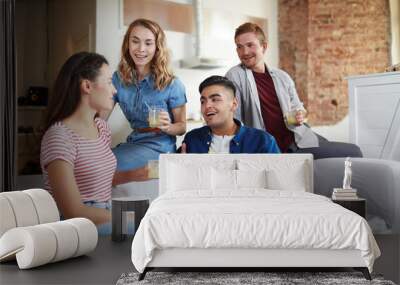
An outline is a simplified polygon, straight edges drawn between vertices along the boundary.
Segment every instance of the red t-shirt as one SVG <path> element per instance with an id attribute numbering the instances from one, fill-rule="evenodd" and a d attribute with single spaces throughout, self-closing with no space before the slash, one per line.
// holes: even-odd
<path id="1" fill-rule="evenodd" d="M 286 152 L 288 148 L 294 141 L 294 136 L 293 132 L 289 131 L 285 125 L 283 115 L 272 78 L 267 70 L 265 73 L 261 73 L 253 72 L 255 80 L 260 101 L 261 111 L 266 131 L 274 136 L 281 151 Z"/>

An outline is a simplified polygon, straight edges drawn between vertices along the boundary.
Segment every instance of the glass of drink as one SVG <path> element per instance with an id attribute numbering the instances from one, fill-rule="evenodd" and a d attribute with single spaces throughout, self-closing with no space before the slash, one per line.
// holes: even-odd
<path id="1" fill-rule="evenodd" d="M 149 123 L 149 127 L 154 128 L 158 127 L 160 125 L 159 118 L 159 113 L 164 110 L 161 108 L 155 107 L 151 107 L 150 109 L 149 107 L 148 119 Z"/>
<path id="2" fill-rule="evenodd" d="M 296 118 L 296 116 L 300 111 L 303 115 L 303 116 L 305 115 L 305 111 L 301 109 L 296 109 L 294 110 L 290 110 L 289 112 L 285 113 L 284 117 L 287 124 L 290 125 L 295 126 L 293 125 L 298 125 L 298 122 Z"/>
<path id="3" fill-rule="evenodd" d="M 151 179 L 158 179 L 159 177 L 159 161 L 157 160 L 149 160 L 148 163 L 148 178 Z"/>

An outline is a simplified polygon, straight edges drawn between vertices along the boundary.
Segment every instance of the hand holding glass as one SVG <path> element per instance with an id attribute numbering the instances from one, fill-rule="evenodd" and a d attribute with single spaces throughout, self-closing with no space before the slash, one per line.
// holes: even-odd
<path id="1" fill-rule="evenodd" d="M 150 109 L 149 107 L 148 119 L 149 123 L 149 127 L 154 128 L 158 127 L 160 125 L 160 121 L 159 116 L 160 112 L 164 111 L 163 110 L 162 108 L 152 107 Z"/>
<path id="2" fill-rule="evenodd" d="M 165 133 L 169 134 L 168 133 L 169 129 L 171 125 L 172 125 L 170 116 L 168 112 L 163 110 L 162 111 L 158 113 L 160 114 L 158 115 L 159 123 L 158 128 Z"/>
<path id="3" fill-rule="evenodd" d="M 295 125 L 299 125 L 303 124 L 304 120 L 304 116 L 306 112 L 306 111 L 302 109 L 298 109 L 296 110 L 292 110 L 286 113 L 285 113 L 284 117 L 287 124 L 295 126 Z"/>

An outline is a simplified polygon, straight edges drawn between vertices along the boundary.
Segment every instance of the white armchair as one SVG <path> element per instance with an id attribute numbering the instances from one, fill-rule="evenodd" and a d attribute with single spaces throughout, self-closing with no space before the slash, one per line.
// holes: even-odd
<path id="1" fill-rule="evenodd" d="M 31 190 L 7 192 L 0 193 L 0 262 L 16 259 L 20 269 L 26 269 L 61 260 L 85 254 L 91 251 L 96 247 L 98 239 L 97 227 L 89 220 L 85 218 L 75 218 L 59 222 L 59 213 L 53 197 L 46 191 L 41 189 L 29 189 Z"/>
<path id="2" fill-rule="evenodd" d="M 18 265 L 20 269 L 26 269 L 82 255 L 91 251 L 96 247 L 97 241 L 97 230 L 94 224 L 87 219 L 81 218 L 76 218 L 57 222 L 25 227 L 19 227 L 8 230 L 0 239 L 0 261 L 4 261 L 16 258 Z"/>

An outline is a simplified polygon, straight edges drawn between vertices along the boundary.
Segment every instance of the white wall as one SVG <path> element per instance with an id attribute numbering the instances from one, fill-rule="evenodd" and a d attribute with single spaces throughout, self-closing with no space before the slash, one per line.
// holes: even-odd
<path id="1" fill-rule="evenodd" d="M 105 56 L 109 62 L 112 69 L 116 70 L 120 57 L 120 52 L 122 41 L 126 28 L 122 24 L 122 0 L 115 1 L 103 0 L 96 0 L 96 38 L 95 51 Z M 113 147 L 120 142 L 124 141 L 130 132 L 130 128 L 119 107 L 120 106 L 116 106 L 108 121 L 112 131 L 112 145 Z"/>
<path id="2" fill-rule="evenodd" d="M 194 55 L 193 37 L 190 35 L 176 32 L 166 31 L 167 43 L 171 53 L 174 72 L 183 82 L 186 88 L 188 101 L 187 108 L 187 114 L 188 118 L 199 118 L 200 110 L 199 98 L 197 89 L 200 82 L 208 76 L 215 74 L 224 75 L 230 66 L 224 68 L 208 70 L 185 69 L 179 68 L 179 60 Z M 105 55 L 109 61 L 112 68 L 116 70 L 120 57 L 120 50 L 122 41 L 126 28 L 122 24 L 122 1 L 96 0 L 96 52 Z M 234 1 L 226 0 L 215 1 L 211 0 L 203 0 L 203 8 L 217 9 L 238 14 L 238 13 L 251 16 L 267 18 L 268 24 L 268 32 L 269 48 L 266 55 L 266 60 L 270 66 L 277 67 L 279 58 L 278 49 L 278 37 L 277 33 L 278 17 L 277 0 L 271 0 L 267 1 L 261 0 Z M 222 40 L 214 37 L 205 35 L 204 50 L 204 56 L 211 56 L 218 57 L 222 52 L 225 58 L 228 54 L 232 66 L 238 62 L 233 39 L 234 29 L 232 29 L 231 34 L 221 36 Z M 116 108 L 110 118 L 109 123 L 113 132 L 113 146 L 117 143 L 125 140 L 126 136 L 130 131 L 128 125 L 119 108 Z"/>
<path id="3" fill-rule="evenodd" d="M 322 136 L 331 141 L 344 142 L 349 142 L 349 116 L 347 115 L 348 116 L 344 117 L 341 121 L 334 125 L 316 126 L 312 126 L 312 130 Z"/>
<path id="4" fill-rule="evenodd" d="M 240 14 L 263 18 L 267 19 L 268 30 L 266 31 L 269 46 L 266 55 L 266 60 L 269 65 L 273 67 L 278 67 L 279 59 L 278 25 L 278 0 L 258 0 L 236 1 L 222 0 L 218 1 L 212 0 L 203 0 L 203 7 L 215 10 L 220 10 L 229 11 L 233 14 Z M 226 35 L 230 41 L 229 51 L 236 62 L 237 60 L 233 39 L 234 37 L 234 30 L 232 30 L 230 35 Z M 210 46 L 210 50 L 220 49 L 220 47 Z M 225 53 L 228 46 L 221 50 Z"/>
<path id="5" fill-rule="evenodd" d="M 391 24 L 391 31 L 392 35 L 391 36 L 392 43 L 391 44 L 391 51 L 392 59 L 391 64 L 396 64 L 400 63 L 400 4 L 399 0 L 390 0 L 390 4 Z"/>

